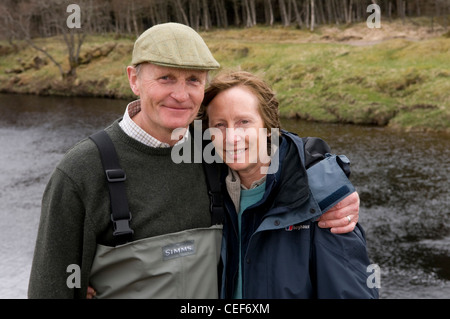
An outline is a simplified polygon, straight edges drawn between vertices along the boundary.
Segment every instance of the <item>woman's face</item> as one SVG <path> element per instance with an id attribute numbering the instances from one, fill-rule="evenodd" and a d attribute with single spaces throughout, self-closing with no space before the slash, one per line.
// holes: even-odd
<path id="1" fill-rule="evenodd" d="M 218 153 L 226 164 L 231 168 L 241 174 L 260 176 L 261 168 L 268 165 L 270 159 L 267 153 L 267 131 L 264 127 L 264 123 L 259 113 L 258 100 L 256 96 L 248 89 L 244 86 L 236 86 L 221 92 L 210 102 L 207 108 L 208 122 L 211 132 L 214 145 Z"/>

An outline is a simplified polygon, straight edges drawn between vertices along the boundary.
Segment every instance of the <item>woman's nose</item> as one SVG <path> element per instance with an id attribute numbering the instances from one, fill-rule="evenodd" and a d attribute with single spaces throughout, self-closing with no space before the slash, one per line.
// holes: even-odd
<path id="1" fill-rule="evenodd" d="M 227 144 L 233 145 L 242 141 L 243 139 L 243 133 L 244 133 L 242 128 L 236 128 L 230 127 L 226 129 L 226 138 Z"/>

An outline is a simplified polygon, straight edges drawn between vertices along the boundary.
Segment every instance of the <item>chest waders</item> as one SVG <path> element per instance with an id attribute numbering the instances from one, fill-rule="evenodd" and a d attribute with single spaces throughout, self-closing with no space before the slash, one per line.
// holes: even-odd
<path id="1" fill-rule="evenodd" d="M 113 235 L 117 242 L 117 246 L 113 247 L 98 244 L 90 275 L 90 284 L 96 291 L 96 298 L 218 298 L 218 269 L 222 237 L 223 209 L 220 185 L 214 166 L 203 162 L 211 204 L 211 227 L 193 229 L 132 241 L 133 231 L 130 227 L 131 213 L 129 212 L 124 183 L 126 179 L 125 173 L 120 167 L 114 146 L 106 131 L 102 130 L 90 136 L 99 149 L 108 184 L 111 203 L 111 219 L 113 223 Z"/>

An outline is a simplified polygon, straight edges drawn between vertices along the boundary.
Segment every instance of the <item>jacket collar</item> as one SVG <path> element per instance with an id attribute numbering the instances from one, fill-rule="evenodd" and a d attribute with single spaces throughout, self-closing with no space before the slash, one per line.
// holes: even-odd
<path id="1" fill-rule="evenodd" d="M 294 209 L 302 205 L 309 198 L 309 190 L 307 180 L 306 170 L 303 164 L 303 144 L 301 139 L 295 135 L 283 130 L 280 139 L 280 144 L 278 157 L 279 161 L 279 166 L 277 172 L 267 175 L 266 192 L 263 199 L 268 199 L 269 194 L 274 194 L 274 201 L 272 207 L 284 207 L 289 210 Z"/>

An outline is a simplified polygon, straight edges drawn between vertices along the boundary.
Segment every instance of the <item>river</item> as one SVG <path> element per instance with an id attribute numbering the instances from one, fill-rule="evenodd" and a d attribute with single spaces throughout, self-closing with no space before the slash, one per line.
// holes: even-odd
<path id="1" fill-rule="evenodd" d="M 450 298 L 450 197 L 448 180 L 450 171 L 450 136 L 434 133 L 404 133 L 381 127 L 314 123 L 292 120 L 282 120 L 283 127 L 302 136 L 319 136 L 330 144 L 334 153 L 347 155 L 351 161 L 352 172 L 351 179 L 361 197 L 360 223 L 365 230 L 370 260 L 380 268 L 380 299 Z M 0 94 L 0 298 L 21 299 L 27 297 L 27 286 L 39 220 L 41 197 L 50 174 L 65 152 L 76 142 L 108 124 L 123 114 L 127 101 L 105 99 L 44 97 Z"/>

